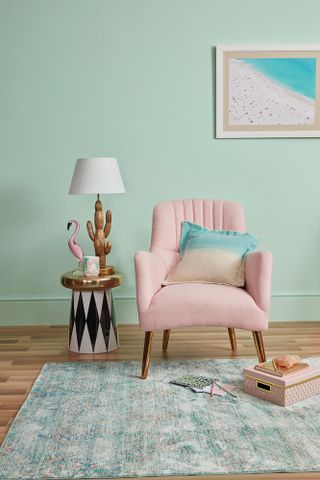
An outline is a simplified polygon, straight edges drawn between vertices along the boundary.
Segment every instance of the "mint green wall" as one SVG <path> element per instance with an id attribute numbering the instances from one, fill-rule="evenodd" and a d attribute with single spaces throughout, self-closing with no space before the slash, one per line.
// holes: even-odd
<path id="1" fill-rule="evenodd" d="M 213 47 L 220 44 L 320 44 L 319 33 L 320 4 L 318 0 L 309 0 L 306 4 L 296 0 L 270 0 L 266 2 L 251 0 L 0 0 L 0 101 L 1 175 L 0 179 L 1 255 L 0 314 L 2 324 L 17 321 L 32 323 L 66 321 L 69 295 L 59 284 L 59 274 L 73 267 L 74 262 L 66 247 L 67 238 L 66 223 L 71 218 L 78 218 L 83 226 L 79 241 L 88 255 L 93 251 L 84 229 L 86 219 L 92 218 L 94 198 L 67 195 L 76 158 L 83 156 L 114 156 L 118 158 L 128 194 L 103 197 L 104 204 L 113 210 L 114 220 L 111 238 L 114 244 L 111 260 L 125 275 L 125 285 L 117 290 L 119 317 L 122 322 L 135 322 L 133 254 L 137 249 L 148 249 L 153 205 L 161 200 L 186 197 L 208 197 L 234 200 L 246 206 L 248 229 L 261 238 L 260 248 L 271 250 L 274 255 L 273 293 L 271 319 L 320 319 L 320 152 L 318 139 L 265 139 L 215 140 L 214 135 L 214 80 Z"/>

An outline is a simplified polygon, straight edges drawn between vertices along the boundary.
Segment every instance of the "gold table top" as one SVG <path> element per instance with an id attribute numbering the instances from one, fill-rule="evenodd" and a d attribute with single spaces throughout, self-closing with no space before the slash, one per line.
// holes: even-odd
<path id="1" fill-rule="evenodd" d="M 123 277 L 119 272 L 115 272 L 114 274 L 102 276 L 79 276 L 73 275 L 72 271 L 64 273 L 61 277 L 61 284 L 65 287 L 73 290 L 80 291 L 102 291 L 114 288 L 121 285 L 123 281 Z"/>

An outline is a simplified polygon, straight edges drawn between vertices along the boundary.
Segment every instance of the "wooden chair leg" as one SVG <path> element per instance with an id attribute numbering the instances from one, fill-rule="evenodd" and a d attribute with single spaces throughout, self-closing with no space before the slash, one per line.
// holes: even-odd
<path id="1" fill-rule="evenodd" d="M 232 351 L 236 351 L 237 349 L 237 342 L 236 338 L 235 329 L 233 328 L 228 328 L 228 332 L 231 346 Z"/>
<path id="2" fill-rule="evenodd" d="M 147 378 L 150 361 L 151 351 L 153 339 L 153 332 L 148 330 L 145 334 L 144 349 L 143 353 L 142 366 L 141 379 L 145 379 Z"/>
<path id="3" fill-rule="evenodd" d="M 166 329 L 168 330 L 164 330 L 163 335 L 163 339 L 162 346 L 163 352 L 166 352 L 167 350 L 170 334 L 170 329 Z"/>
<path id="4" fill-rule="evenodd" d="M 265 352 L 263 339 L 261 331 L 252 331 L 254 342 L 260 364 L 261 363 L 266 361 L 266 356 Z"/>

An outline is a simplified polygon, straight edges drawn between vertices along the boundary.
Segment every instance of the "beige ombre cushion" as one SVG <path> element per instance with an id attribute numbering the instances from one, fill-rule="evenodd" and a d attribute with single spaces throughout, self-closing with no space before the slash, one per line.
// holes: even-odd
<path id="1" fill-rule="evenodd" d="M 185 254 L 172 273 L 166 279 L 162 285 L 166 285 L 174 283 L 195 282 L 217 283 L 240 287 L 244 285 L 244 262 L 239 261 L 239 256 L 232 253 L 221 250 L 187 250 Z"/>
<path id="2" fill-rule="evenodd" d="M 196 282 L 215 283 L 235 286 L 240 287 L 244 286 L 244 272 L 246 255 L 256 247 L 257 239 L 250 234 L 231 231 L 208 230 L 198 225 L 187 222 L 183 222 L 180 249 L 182 258 L 175 268 L 168 276 L 162 284 L 167 285 L 175 283 Z"/>

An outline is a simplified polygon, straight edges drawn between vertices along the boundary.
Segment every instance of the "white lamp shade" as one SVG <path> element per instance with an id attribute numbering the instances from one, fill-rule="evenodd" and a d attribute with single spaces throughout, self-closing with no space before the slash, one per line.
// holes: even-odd
<path id="1" fill-rule="evenodd" d="M 95 157 L 93 158 L 81 158 L 77 160 L 69 190 L 69 194 L 102 194 L 125 193 L 125 189 L 117 161 L 115 158 L 105 157 Z"/>

